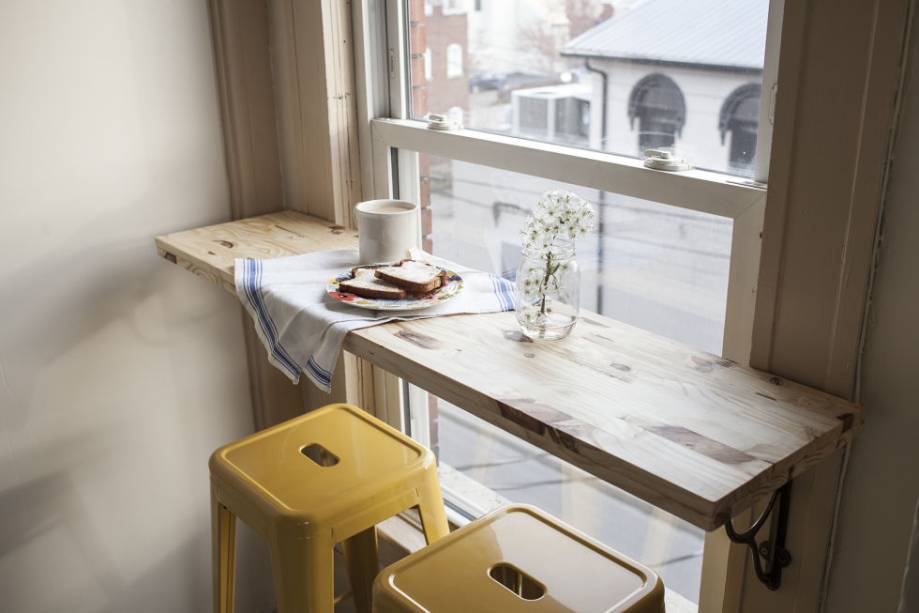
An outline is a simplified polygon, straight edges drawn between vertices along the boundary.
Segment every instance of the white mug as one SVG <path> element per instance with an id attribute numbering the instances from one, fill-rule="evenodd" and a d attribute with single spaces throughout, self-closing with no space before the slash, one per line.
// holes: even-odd
<path id="1" fill-rule="evenodd" d="M 419 210 L 417 205 L 408 201 L 382 199 L 360 202 L 355 207 L 359 239 L 359 257 L 361 265 L 396 261 L 408 257 L 409 249 L 419 244 Z"/>

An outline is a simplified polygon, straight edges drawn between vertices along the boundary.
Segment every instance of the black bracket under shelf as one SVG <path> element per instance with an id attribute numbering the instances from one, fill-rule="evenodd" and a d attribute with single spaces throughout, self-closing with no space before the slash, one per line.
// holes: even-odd
<path id="1" fill-rule="evenodd" d="M 789 509 L 791 481 L 775 491 L 762 513 L 748 529 L 740 534 L 736 532 L 730 519 L 725 524 L 726 533 L 732 542 L 747 545 L 750 549 L 756 575 L 763 584 L 771 590 L 777 590 L 781 583 L 782 569 L 790 564 L 792 559 L 790 553 L 785 547 Z M 771 523 L 768 539 L 759 544 L 756 539 L 758 533 L 771 516 Z M 777 503 L 779 508 L 773 512 Z"/>

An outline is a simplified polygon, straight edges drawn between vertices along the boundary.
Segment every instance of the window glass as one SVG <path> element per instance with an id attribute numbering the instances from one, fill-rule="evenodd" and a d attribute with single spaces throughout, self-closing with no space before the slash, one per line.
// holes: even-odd
<path id="1" fill-rule="evenodd" d="M 431 3 L 409 2 L 407 26 L 413 49 L 430 47 L 434 58 L 434 76 L 430 81 L 412 84 L 411 117 L 419 118 L 457 106 L 463 110 L 465 127 L 634 156 L 649 148 L 672 148 L 696 167 L 745 175 L 752 174 L 758 125 L 758 96 L 743 89 L 747 103 L 736 102 L 738 88 L 761 85 L 769 0 L 541 0 L 537 2 L 476 1 L 468 12 L 466 2 L 444 0 Z M 538 107 L 545 121 L 533 124 L 534 117 L 523 117 Z M 445 58 L 445 69 L 437 70 L 437 57 Z M 724 123 L 726 104 L 733 114 Z M 417 77 L 425 73 L 409 70 Z"/>
<path id="2" fill-rule="evenodd" d="M 520 233 L 527 215 L 543 192 L 554 189 L 571 190 L 591 202 L 596 209 L 600 230 L 578 241 L 577 254 L 581 270 L 581 307 L 719 355 L 722 349 L 733 222 L 728 218 L 441 157 L 419 154 L 421 207 L 429 220 L 424 229 L 424 247 L 437 255 L 498 274 L 513 275 L 521 255 Z M 546 116 L 537 108 L 527 115 L 534 125 Z"/>

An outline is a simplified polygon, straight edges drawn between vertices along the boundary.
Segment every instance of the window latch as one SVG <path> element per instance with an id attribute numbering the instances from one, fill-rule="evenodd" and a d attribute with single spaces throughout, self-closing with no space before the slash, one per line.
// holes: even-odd
<path id="1" fill-rule="evenodd" d="M 428 129 L 440 131 L 446 131 L 460 129 L 462 128 L 461 122 L 455 120 L 445 115 L 430 113 L 425 117 Z"/>
<path id="2" fill-rule="evenodd" d="M 675 157 L 672 151 L 661 149 L 648 149 L 644 151 L 644 166 L 652 169 L 666 171 L 684 171 L 689 170 L 693 167 L 682 158 Z"/>

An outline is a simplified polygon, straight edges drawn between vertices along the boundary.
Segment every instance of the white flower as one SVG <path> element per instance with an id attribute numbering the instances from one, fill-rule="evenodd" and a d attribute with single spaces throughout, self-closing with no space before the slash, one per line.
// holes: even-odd
<path id="1" fill-rule="evenodd" d="M 586 234 L 593 229 L 595 213 L 590 203 L 573 193 L 555 190 L 546 192 L 537 203 L 535 211 L 529 216 L 522 234 L 524 251 L 536 256 L 544 255 L 556 240 L 573 240 Z"/>
<path id="2" fill-rule="evenodd" d="M 528 218 L 522 233 L 522 248 L 527 257 L 541 262 L 540 266 L 529 266 L 517 282 L 524 295 L 535 304 L 539 304 L 538 309 L 543 317 L 551 309 L 546 300 L 547 292 L 560 290 L 559 273 L 567 269 L 567 263 L 558 259 L 552 251 L 556 241 L 571 241 L 586 234 L 593 229 L 595 213 L 592 205 L 574 193 L 557 191 L 545 192 L 538 202 L 535 209 Z"/>

